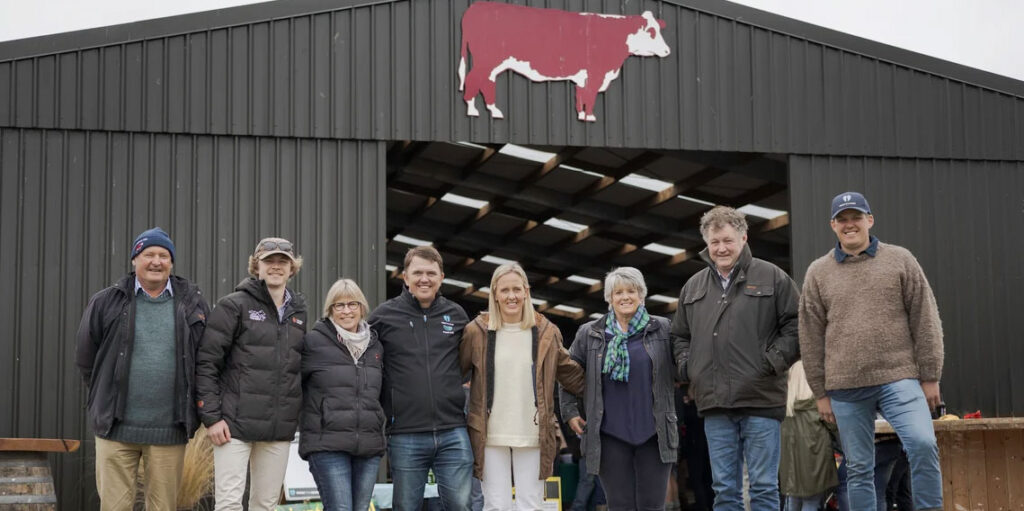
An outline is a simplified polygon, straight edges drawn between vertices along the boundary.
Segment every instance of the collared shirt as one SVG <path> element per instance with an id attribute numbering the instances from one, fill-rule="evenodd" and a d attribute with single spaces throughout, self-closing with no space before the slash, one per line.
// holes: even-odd
<path id="1" fill-rule="evenodd" d="M 277 308 L 279 320 L 280 323 L 283 323 L 285 318 L 284 319 L 285 310 L 292 298 L 290 291 L 286 287 L 284 299 L 281 306 Z"/>
<path id="2" fill-rule="evenodd" d="M 173 297 L 174 294 L 170 279 L 166 280 L 166 285 L 161 295 L 165 292 L 169 294 Z M 137 276 L 135 279 L 135 285 L 134 289 L 136 296 L 140 290 L 145 291 L 139 280 Z"/>
<path id="3" fill-rule="evenodd" d="M 726 276 L 722 276 L 722 275 L 718 270 L 716 266 L 715 273 L 718 277 L 723 289 L 723 291 L 728 290 L 729 285 L 736 267 L 734 266 L 729 272 Z"/>
<path id="4" fill-rule="evenodd" d="M 869 237 L 870 242 L 868 247 L 860 253 L 865 253 L 871 257 L 875 257 L 878 249 L 879 239 L 873 235 Z M 834 253 L 835 260 L 839 263 L 843 263 L 847 257 L 851 256 L 843 251 L 841 244 L 837 241 Z"/>

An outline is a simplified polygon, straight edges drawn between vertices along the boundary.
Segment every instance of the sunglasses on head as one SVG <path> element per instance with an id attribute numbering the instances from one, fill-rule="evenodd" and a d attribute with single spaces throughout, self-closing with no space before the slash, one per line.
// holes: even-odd
<path id="1" fill-rule="evenodd" d="M 293 250 L 293 246 L 290 242 L 286 241 L 271 241 L 264 241 L 261 246 L 262 251 L 266 252 L 270 251 L 279 250 L 291 253 Z"/>

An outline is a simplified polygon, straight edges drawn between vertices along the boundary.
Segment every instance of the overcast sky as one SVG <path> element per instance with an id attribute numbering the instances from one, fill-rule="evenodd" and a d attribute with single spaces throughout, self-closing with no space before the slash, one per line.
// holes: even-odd
<path id="1" fill-rule="evenodd" d="M 1024 0 L 736 0 L 741 3 L 819 25 L 974 67 L 1024 80 Z M 41 0 L 31 1 L 0 0 L 0 41 L 116 24 L 255 2 L 247 0 Z"/>

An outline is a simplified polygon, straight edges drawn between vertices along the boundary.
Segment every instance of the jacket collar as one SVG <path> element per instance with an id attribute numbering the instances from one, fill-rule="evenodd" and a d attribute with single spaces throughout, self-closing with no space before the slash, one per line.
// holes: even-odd
<path id="1" fill-rule="evenodd" d="M 739 259 L 733 269 L 732 276 L 734 277 L 745 271 L 749 266 L 753 258 L 752 253 L 749 247 L 749 241 L 743 245 Z M 710 257 L 708 248 L 704 248 L 700 253 L 701 258 L 709 267 L 714 274 L 718 274 L 718 269 Z"/>
<path id="2" fill-rule="evenodd" d="M 538 335 L 546 330 L 550 326 L 552 326 L 551 322 L 541 313 L 535 311 L 534 316 L 535 320 L 535 324 L 533 328 L 537 329 Z M 485 334 L 489 328 L 489 312 L 482 312 L 471 322 L 476 324 Z"/>
<path id="3" fill-rule="evenodd" d="M 183 298 L 189 297 L 194 294 L 198 294 L 199 290 L 196 284 L 184 278 L 174 275 L 169 276 L 168 284 L 173 290 L 172 295 L 178 298 L 179 296 Z M 118 280 L 113 286 L 123 292 L 128 296 L 134 296 L 135 292 L 135 283 L 137 278 L 135 272 L 130 272 Z"/>
<path id="4" fill-rule="evenodd" d="M 270 307 L 276 307 L 267 287 L 265 281 L 252 277 L 248 277 L 235 286 L 235 290 L 244 292 L 252 296 L 261 303 Z M 299 294 L 290 289 L 286 289 L 286 293 L 292 298 L 285 303 L 285 310 L 301 311 L 305 311 L 305 303 L 303 297 Z"/>
<path id="5" fill-rule="evenodd" d="M 609 315 L 615 313 L 609 311 L 589 324 L 590 331 L 591 335 L 604 336 L 606 322 Z M 656 331 L 662 327 L 659 322 L 654 320 L 654 315 L 647 311 L 651 316 L 651 318 L 644 330 L 644 333 Z"/>
<path id="6" fill-rule="evenodd" d="M 329 317 L 323 317 L 313 326 L 313 330 L 318 332 L 333 340 L 337 341 L 338 335 L 337 328 Z M 367 347 L 373 346 L 377 341 L 378 337 L 374 329 L 370 327 L 370 339 Z M 340 346 L 340 342 L 336 344 Z"/>
<path id="7" fill-rule="evenodd" d="M 430 310 L 439 302 L 442 297 L 439 290 L 430 305 L 425 309 L 421 306 L 418 300 L 411 292 L 407 286 L 403 284 L 401 294 L 401 298 L 417 310 Z"/>

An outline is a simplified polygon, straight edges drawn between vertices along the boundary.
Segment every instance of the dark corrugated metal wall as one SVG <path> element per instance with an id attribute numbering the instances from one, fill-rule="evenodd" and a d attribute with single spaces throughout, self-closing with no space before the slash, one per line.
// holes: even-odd
<path id="1" fill-rule="evenodd" d="M 836 243 L 828 224 L 830 201 L 834 195 L 847 190 L 862 191 L 870 202 L 876 223 L 872 230 L 881 240 L 909 248 L 921 263 L 937 297 L 945 335 L 945 365 L 941 391 L 952 413 L 983 411 L 985 416 L 1024 416 L 1024 335 L 1024 293 L 1024 265 L 1020 264 L 1024 248 L 1024 163 L 794 156 L 790 157 L 794 277 L 801 281 L 808 265 Z"/>
<path id="2" fill-rule="evenodd" d="M 94 494 L 91 432 L 86 429 L 83 410 L 85 393 L 74 359 L 74 335 L 88 297 L 129 271 L 128 251 L 136 234 L 155 224 L 167 229 L 176 245 L 175 273 L 198 282 L 211 304 L 246 276 L 246 259 L 260 237 L 279 234 L 295 242 L 305 265 L 292 285 L 308 297 L 311 318 L 318 317 L 327 288 L 340 275 L 357 279 L 372 304 L 384 299 L 384 247 L 378 244 L 385 234 L 385 146 L 377 142 L 4 129 L 0 131 L 0 256 L 9 269 L 7 283 L 0 288 L 0 382 L 0 437 L 60 437 L 86 440 L 85 449 L 75 454 L 55 457 L 62 509 L 82 509 Z"/>
<path id="3" fill-rule="evenodd" d="M 664 35 L 674 53 L 665 59 L 629 57 L 621 75 L 599 99 L 596 124 L 579 122 L 572 110 L 573 92 L 567 82 L 535 84 L 508 72 L 499 77 L 498 106 L 507 114 L 504 121 L 468 118 L 458 90 L 459 20 L 469 0 L 421 0 L 387 3 L 295 16 L 0 62 L 0 126 L 356 139 L 468 140 L 472 141 L 819 154 L 985 159 L 1024 159 L 1024 99 L 690 8 L 657 1 L 556 0 L 517 2 L 572 10 L 636 14 L 648 8 L 669 23 Z"/>
<path id="4" fill-rule="evenodd" d="M 628 58 L 619 79 L 598 99 L 596 124 L 576 121 L 571 87 L 565 82 L 534 84 L 509 72 L 499 78 L 498 103 L 507 120 L 493 122 L 485 110 L 479 119 L 468 118 L 457 87 L 459 20 L 470 0 L 363 1 L 337 0 L 326 10 L 280 17 L 284 3 L 245 7 L 252 17 L 217 16 L 180 30 L 156 22 L 113 43 L 66 45 L 67 51 L 14 56 L 0 64 L 0 258 L 16 271 L 0 293 L 0 409 L 0 436 L 60 436 L 85 439 L 82 387 L 73 364 L 73 333 L 87 297 L 128 270 L 127 249 L 135 233 L 156 223 L 168 229 L 178 245 L 177 273 L 197 280 L 212 301 L 244 276 L 244 259 L 259 236 L 278 234 L 295 239 L 307 262 L 296 283 L 316 309 L 328 284 L 339 275 L 355 276 L 375 304 L 384 297 L 385 147 L 386 140 L 435 140 L 833 155 L 791 157 L 792 237 L 796 277 L 833 243 L 827 224 L 827 200 L 846 187 L 865 190 L 879 215 L 876 232 L 884 239 L 910 247 L 922 261 L 939 298 L 948 340 L 944 389 L 951 407 L 1002 415 L 1024 414 L 1020 371 L 1012 371 L 1023 357 L 1021 275 L 1022 165 L 998 160 L 1024 160 L 1024 99 L 869 55 L 701 10 L 694 0 L 517 0 L 513 2 L 578 11 L 636 14 L 648 9 L 667 21 L 670 58 Z M 56 457 L 60 498 L 65 510 L 94 507 L 91 455 Z M 881 159 L 874 156 L 930 159 Z"/>

